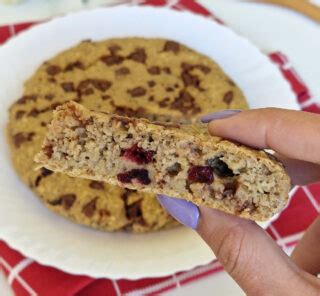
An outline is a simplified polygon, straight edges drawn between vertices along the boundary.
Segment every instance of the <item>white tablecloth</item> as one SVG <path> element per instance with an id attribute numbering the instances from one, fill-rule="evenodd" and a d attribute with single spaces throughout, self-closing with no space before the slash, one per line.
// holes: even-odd
<path id="1" fill-rule="evenodd" d="M 273 6 L 228 0 L 201 0 L 200 2 L 222 19 L 236 31 L 247 37 L 265 51 L 269 51 L 280 50 L 289 56 L 290 59 L 302 77 L 309 86 L 314 97 L 320 97 L 320 85 L 319 81 L 320 73 L 320 63 L 319 59 L 320 47 L 320 25 L 294 12 Z M 70 11 L 81 9 L 84 7 L 94 7 L 107 2 L 106 0 L 26 0 L 23 4 L 16 6 L 5 6 L 0 4 L 0 24 L 20 22 L 45 18 Z M 245 295 L 226 273 L 222 272 L 202 280 L 179 289 L 167 293 L 167 295 L 184 296 L 199 295 L 203 296 L 216 295 L 222 296 Z M 0 272 L 0 295 L 6 296 L 13 295 L 2 274 Z M 320 2 L 320 0 L 314 0 L 314 2 Z"/>

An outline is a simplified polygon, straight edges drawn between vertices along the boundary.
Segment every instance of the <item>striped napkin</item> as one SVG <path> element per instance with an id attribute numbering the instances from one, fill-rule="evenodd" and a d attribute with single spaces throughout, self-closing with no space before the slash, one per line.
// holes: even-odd
<path id="1" fill-rule="evenodd" d="M 60 270 L 42 265 L 29 258 L 24 257 L 21 253 L 9 247 L 4 241 L 0 241 L 0 266 L 16 295 L 20 296 L 31 295 L 61 296 L 108 295 L 158 295 L 162 292 L 175 289 L 208 276 L 212 276 L 223 269 L 217 260 L 207 265 L 185 272 L 177 273 L 166 277 L 131 280 L 96 279 L 91 277 L 68 274 Z M 295 245 L 302 236 L 305 230 L 318 215 L 320 207 L 320 184 L 313 185 L 296 188 L 292 198 L 290 204 L 272 224 L 267 231 L 277 242 L 282 248 L 286 249 Z M 270 60 L 278 66 L 284 77 L 291 85 L 301 109 L 310 112 L 320 113 L 320 106 L 312 101 L 310 92 L 305 84 L 291 65 L 285 54 L 278 52 L 269 53 Z M 165 6 L 177 10 L 185 10 L 202 15 L 215 21 L 223 23 L 195 0 L 133 0 L 125 2 L 137 5 Z M 37 23 L 23 23 L 0 27 L 0 45 L 21 31 L 26 30 Z"/>

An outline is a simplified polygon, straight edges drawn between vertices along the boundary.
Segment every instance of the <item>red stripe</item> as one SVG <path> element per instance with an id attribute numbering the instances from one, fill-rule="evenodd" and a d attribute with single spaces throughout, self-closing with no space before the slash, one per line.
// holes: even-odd
<path id="1" fill-rule="evenodd" d="M 287 66 L 289 62 L 286 56 L 279 52 L 277 52 L 269 55 L 269 56 L 273 62 L 280 66 L 280 69 L 282 73 L 286 79 L 290 84 L 293 91 L 296 94 L 298 103 L 303 103 L 310 99 L 310 95 L 308 87 L 306 85 L 292 67 L 287 69 L 284 67 Z"/>
<path id="2" fill-rule="evenodd" d="M 0 240 L 0 255 L 9 265 L 13 267 L 17 264 L 22 260 L 24 259 L 23 255 L 19 252 L 12 249 L 3 241 Z"/>
<path id="3" fill-rule="evenodd" d="M 36 22 L 29 22 L 25 23 L 15 24 L 14 27 L 15 33 L 18 33 L 27 29 L 31 27 L 36 24 L 38 23 Z"/>
<path id="4" fill-rule="evenodd" d="M 7 26 L 3 26 L 1 27 L 0 28 L 0 44 L 2 44 L 9 39 L 10 36 L 11 38 L 10 30 L 9 32 L 9 27 Z"/>
<path id="5" fill-rule="evenodd" d="M 303 112 L 304 111 L 315 113 L 319 113 L 320 115 L 320 108 L 319 104 L 314 103 L 308 106 L 303 108 Z"/>
<path id="6" fill-rule="evenodd" d="M 317 210 L 313 207 L 305 193 L 300 187 L 294 195 L 291 200 L 290 205 L 280 214 L 279 219 L 272 223 L 272 224 L 281 237 L 283 237 L 301 232 L 308 228 L 309 226 L 314 220 L 318 215 Z"/>

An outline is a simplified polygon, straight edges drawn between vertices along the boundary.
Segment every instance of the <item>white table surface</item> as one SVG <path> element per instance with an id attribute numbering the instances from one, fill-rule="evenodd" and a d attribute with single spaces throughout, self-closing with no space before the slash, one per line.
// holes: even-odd
<path id="1" fill-rule="evenodd" d="M 265 51 L 269 51 L 280 50 L 287 54 L 293 64 L 310 88 L 314 99 L 320 101 L 320 26 L 304 17 L 291 11 L 278 7 L 233 0 L 199 0 L 202 4 L 212 11 L 236 31 L 248 38 Z M 80 9 L 84 7 L 94 7 L 109 1 L 105 0 L 89 0 L 88 4 L 84 5 L 81 0 L 29 0 L 18 6 L 5 6 L 0 4 L 0 24 L 4 24 L 46 18 L 69 11 Z M 205 295 L 234 296 L 245 295 L 226 273 L 222 272 L 204 279 L 167 293 L 167 295 L 178 296 Z M 0 273 L 0 295 L 5 296 L 11 296 L 13 294 L 1 272 Z M 315 3 L 319 3 L 319 0 L 314 0 Z"/>

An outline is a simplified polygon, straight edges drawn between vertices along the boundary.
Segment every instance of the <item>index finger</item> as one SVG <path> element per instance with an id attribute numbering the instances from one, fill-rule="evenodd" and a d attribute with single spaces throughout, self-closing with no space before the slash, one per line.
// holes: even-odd
<path id="1" fill-rule="evenodd" d="M 320 116 L 315 114 L 305 112 L 273 108 L 266 108 L 262 109 L 257 109 L 247 110 L 225 119 L 215 120 L 210 122 L 208 127 L 211 134 L 232 140 L 260 149 L 271 149 L 289 158 L 307 161 L 320 164 Z"/>

